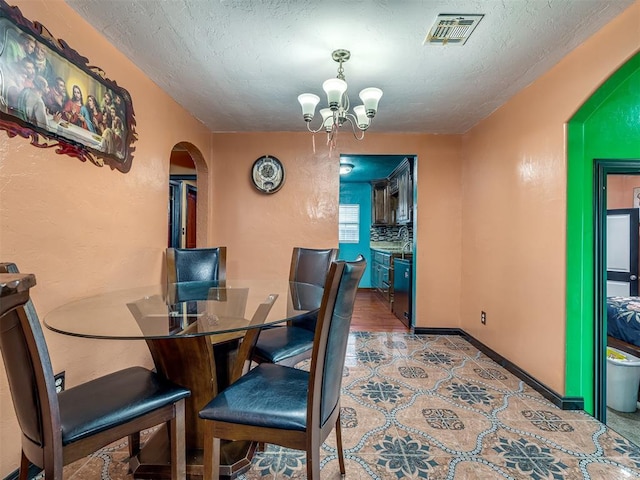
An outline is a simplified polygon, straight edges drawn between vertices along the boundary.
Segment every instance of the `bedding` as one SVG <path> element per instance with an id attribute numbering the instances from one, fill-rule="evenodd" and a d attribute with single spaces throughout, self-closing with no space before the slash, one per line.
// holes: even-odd
<path id="1" fill-rule="evenodd" d="M 640 347 L 640 297 L 626 297 L 614 296 L 607 298 L 607 334 L 610 336 L 631 344 Z"/>

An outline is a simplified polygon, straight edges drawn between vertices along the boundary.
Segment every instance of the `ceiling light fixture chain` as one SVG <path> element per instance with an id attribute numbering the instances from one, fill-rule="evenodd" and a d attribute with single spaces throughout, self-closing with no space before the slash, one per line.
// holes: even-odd
<path id="1" fill-rule="evenodd" d="M 323 88 L 327 96 L 328 108 L 319 109 L 322 117 L 322 123 L 317 129 L 313 129 L 311 125 L 320 97 L 310 93 L 305 93 L 298 96 L 298 100 L 302 108 L 303 118 L 306 122 L 308 131 L 314 134 L 324 130 L 327 134 L 327 142 L 331 150 L 335 147 L 337 134 L 340 127 L 347 122 L 351 125 L 354 137 L 358 140 L 362 140 L 366 131 L 369 127 L 373 118 L 377 112 L 379 101 L 383 93 L 381 89 L 373 87 L 363 89 L 359 95 L 364 105 L 358 105 L 350 112 L 350 103 L 347 91 L 347 83 L 345 79 L 343 64 L 350 59 L 350 51 L 343 49 L 339 49 L 332 52 L 332 59 L 339 64 L 337 77 L 326 80 L 323 84 Z"/>

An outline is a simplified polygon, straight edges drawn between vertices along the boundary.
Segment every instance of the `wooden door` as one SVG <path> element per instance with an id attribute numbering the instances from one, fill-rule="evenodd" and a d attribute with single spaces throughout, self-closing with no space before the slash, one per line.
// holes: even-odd
<path id="1" fill-rule="evenodd" d="M 607 296 L 638 296 L 638 258 L 639 236 L 639 217 L 638 208 L 624 209 L 607 210 L 606 254 L 607 260 L 607 281 L 606 292 Z"/>
<path id="2" fill-rule="evenodd" d="M 196 248 L 196 216 L 197 194 L 197 188 L 192 185 L 187 185 L 186 194 L 186 212 L 184 226 L 185 232 L 186 248 Z"/>

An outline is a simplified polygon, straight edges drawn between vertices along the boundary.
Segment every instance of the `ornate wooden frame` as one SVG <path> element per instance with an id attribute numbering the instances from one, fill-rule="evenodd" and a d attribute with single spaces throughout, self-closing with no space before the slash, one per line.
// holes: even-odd
<path id="1" fill-rule="evenodd" d="M 31 145 L 42 148 L 56 148 L 56 153 L 69 155 L 99 166 L 107 165 L 124 173 L 130 170 L 135 149 L 133 143 L 137 140 L 136 125 L 131 97 L 126 90 L 107 78 L 103 69 L 89 65 L 89 60 L 70 47 L 64 40 L 55 38 L 40 22 L 27 20 L 17 6 L 9 6 L 4 0 L 0 0 L 0 129 L 6 131 L 9 137 L 19 136 L 31 139 Z M 57 104 L 53 99 L 55 93 L 59 94 Z"/>

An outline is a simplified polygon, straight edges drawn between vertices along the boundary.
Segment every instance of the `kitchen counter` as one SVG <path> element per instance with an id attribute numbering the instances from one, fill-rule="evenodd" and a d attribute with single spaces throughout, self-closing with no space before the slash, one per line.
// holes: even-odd
<path id="1" fill-rule="evenodd" d="M 390 254 L 394 257 L 400 257 L 404 259 L 411 259 L 413 254 L 412 249 L 403 249 L 402 243 L 394 242 L 370 242 L 370 249 L 379 251 L 385 253 Z"/>
<path id="2" fill-rule="evenodd" d="M 377 248 L 372 247 L 371 250 L 377 251 L 383 253 L 391 255 L 394 259 L 397 258 L 411 260 L 413 256 L 412 252 L 403 251 L 402 249 Z"/>

